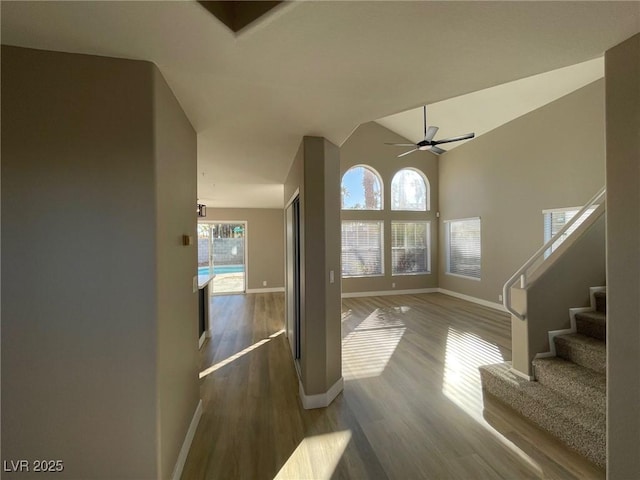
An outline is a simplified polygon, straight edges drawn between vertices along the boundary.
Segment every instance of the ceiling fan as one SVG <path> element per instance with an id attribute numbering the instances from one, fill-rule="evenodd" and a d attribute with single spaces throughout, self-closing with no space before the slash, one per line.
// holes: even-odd
<path id="1" fill-rule="evenodd" d="M 424 130 L 424 139 L 415 144 L 409 143 L 386 143 L 387 145 L 409 147 L 414 147 L 413 149 L 398 155 L 399 158 L 419 150 L 423 151 L 428 150 L 438 155 L 439 155 L 447 151 L 439 147 L 436 145 L 454 142 L 472 138 L 476 135 L 474 133 L 470 133 L 463 135 L 440 140 L 433 140 L 433 139 L 439 128 L 435 126 L 431 126 L 427 128 L 426 113 L 426 104 L 423 108 Z"/>

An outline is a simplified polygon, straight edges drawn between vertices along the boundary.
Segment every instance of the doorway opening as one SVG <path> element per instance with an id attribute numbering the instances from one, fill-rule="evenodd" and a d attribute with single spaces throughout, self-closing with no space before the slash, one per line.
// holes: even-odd
<path id="1" fill-rule="evenodd" d="M 211 283 L 210 294 L 246 293 L 246 244 L 247 222 L 242 221 L 230 222 L 211 221 L 198 223 L 198 275 L 216 275 Z"/>

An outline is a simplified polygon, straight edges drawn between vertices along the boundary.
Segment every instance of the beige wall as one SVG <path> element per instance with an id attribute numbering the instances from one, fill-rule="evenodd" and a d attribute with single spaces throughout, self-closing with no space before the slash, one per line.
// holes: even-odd
<path id="1" fill-rule="evenodd" d="M 384 220 L 384 275 L 375 277 L 347 278 L 343 279 L 343 293 L 372 292 L 392 290 L 395 282 L 395 290 L 420 289 L 438 287 L 438 222 L 436 216 L 438 209 L 438 161 L 436 156 L 429 152 L 417 152 L 397 159 L 397 156 L 406 149 L 385 145 L 384 142 L 405 143 L 409 141 L 373 121 L 359 126 L 340 149 L 340 176 L 355 165 L 363 164 L 372 167 L 380 174 L 383 184 L 383 211 L 367 211 L 345 210 L 341 212 L 342 220 Z M 424 275 L 406 275 L 392 276 L 391 257 L 391 224 L 393 220 L 429 221 L 431 234 L 431 273 Z M 430 212 L 409 212 L 391 211 L 391 183 L 394 175 L 400 170 L 407 167 L 414 168 L 426 175 L 430 185 Z"/>
<path id="2" fill-rule="evenodd" d="M 532 377 L 531 364 L 536 354 L 550 351 L 547 332 L 551 331 L 570 328 L 569 308 L 590 306 L 589 287 L 605 285 L 605 225 L 606 215 L 602 214 L 591 226 L 576 229 L 575 234 L 556 250 L 548 260 L 550 264 L 542 274 L 534 280 L 526 291 L 526 317 L 524 321 L 512 316 L 512 335 L 513 367 Z M 522 321 L 527 323 L 528 336 L 520 336 L 519 332 Z M 529 344 L 523 346 L 523 341 Z"/>
<path id="3" fill-rule="evenodd" d="M 439 287 L 496 303 L 505 281 L 543 244 L 543 209 L 578 206 L 590 199 L 604 184 L 604 81 L 600 80 L 454 149 L 439 158 L 440 174 L 440 221 L 481 216 L 482 239 L 482 279 L 478 281 L 451 276 L 445 273 L 444 228 L 440 232 L 440 254 Z"/>
<path id="4" fill-rule="evenodd" d="M 247 245 L 247 289 L 284 288 L 284 217 L 282 209 L 251 209 L 229 208 L 208 208 L 206 217 L 199 220 L 203 222 L 230 221 L 247 221 L 247 235 L 246 239 Z M 264 281 L 268 282 L 266 286 L 262 285 Z"/>
<path id="5" fill-rule="evenodd" d="M 178 455 L 199 400 L 199 371 L 197 315 L 198 308 L 192 288 L 192 279 L 197 261 L 197 249 L 195 245 L 184 247 L 181 240 L 183 235 L 195 235 L 196 221 L 194 206 L 197 201 L 197 145 L 195 132 L 172 92 L 157 68 L 154 67 L 154 124 L 156 186 L 156 219 L 157 317 L 158 340 L 157 355 L 157 391 L 159 459 L 159 478 L 170 478 Z"/>
<path id="6" fill-rule="evenodd" d="M 325 394 L 341 377 L 341 335 L 340 234 L 340 210 L 339 183 L 340 153 L 338 148 L 322 137 L 305 137 L 295 157 L 286 180 L 284 190 L 284 202 L 288 202 L 297 189 L 300 194 L 301 288 L 301 346 L 300 371 L 304 392 L 307 396 Z M 335 283 L 329 281 L 330 271 L 334 272 Z"/>
<path id="7" fill-rule="evenodd" d="M 640 304 L 637 297 L 640 287 L 640 227 L 639 223 L 640 191 L 640 33 L 608 51 L 605 57 L 606 87 L 607 185 L 607 283 L 608 287 L 607 344 L 607 378 L 608 382 L 607 413 L 607 477 L 611 479 L 640 478 L 640 458 L 638 451 L 640 436 L 640 416 L 637 409 L 640 404 L 640 377 L 637 372 L 640 361 Z"/>
<path id="8" fill-rule="evenodd" d="M 176 447 L 182 442 L 197 400 L 198 381 L 194 364 L 196 344 L 196 295 L 187 293 L 196 263 L 194 255 L 184 247 L 174 248 L 184 227 L 193 233 L 196 219 L 184 220 L 181 213 L 187 201 L 194 205 L 195 178 L 194 134 L 180 116 L 170 93 L 160 84 L 156 68 L 151 63 L 2 47 L 2 423 L 3 459 L 63 459 L 66 469 L 55 478 L 131 479 L 167 477 L 175 462 Z M 165 180 L 170 173 L 187 182 L 176 196 L 175 210 Z M 154 142 L 154 135 L 168 128 L 180 127 L 170 140 Z M 170 301 L 157 299 L 171 281 L 175 288 Z M 175 345 L 165 341 L 172 332 L 178 332 Z M 174 153 L 188 156 L 176 163 Z M 182 390 L 168 392 L 173 382 Z M 19 474 L 2 478 L 27 478 Z"/>

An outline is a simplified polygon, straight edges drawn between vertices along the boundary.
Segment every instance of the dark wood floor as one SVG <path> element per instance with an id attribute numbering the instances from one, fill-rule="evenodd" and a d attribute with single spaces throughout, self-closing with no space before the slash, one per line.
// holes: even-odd
<path id="1" fill-rule="evenodd" d="M 482 397 L 477 366 L 510 359 L 509 318 L 503 313 L 440 294 L 432 294 L 344 299 L 342 316 L 344 392 L 326 409 L 303 410 L 298 397 L 298 383 L 284 331 L 284 294 L 258 294 L 211 297 L 213 338 L 201 348 L 203 415 L 182 475 L 183 480 L 216 479 L 387 479 L 512 479 L 535 478 L 577 479 L 606 477 L 603 472 L 503 406 Z"/>

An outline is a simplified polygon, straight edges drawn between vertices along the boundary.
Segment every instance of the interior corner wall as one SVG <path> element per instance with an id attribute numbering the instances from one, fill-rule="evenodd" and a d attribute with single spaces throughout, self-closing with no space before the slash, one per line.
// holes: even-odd
<path id="1" fill-rule="evenodd" d="M 340 209 L 340 153 L 338 148 L 324 138 L 316 137 L 304 137 L 305 166 L 304 171 L 305 195 L 305 233 L 304 240 L 306 252 L 312 253 L 305 258 L 305 282 L 306 288 L 305 311 L 305 328 L 306 334 L 303 340 L 303 368 L 307 370 L 305 393 L 309 395 L 326 393 L 342 376 L 341 295 L 340 265 L 341 240 Z M 332 275 L 335 281 L 330 281 Z"/>
<path id="2" fill-rule="evenodd" d="M 156 201 L 155 205 L 157 289 L 157 384 L 158 478 L 170 478 L 184 440 L 200 399 L 198 340 L 197 318 L 198 314 L 197 297 L 192 288 L 192 280 L 197 264 L 197 245 L 183 246 L 182 235 L 195 235 L 197 219 L 194 209 L 197 199 L 197 140 L 196 133 L 159 70 L 153 65 L 154 122 Z"/>
<path id="3" fill-rule="evenodd" d="M 247 221 L 247 227 L 247 281 L 247 289 L 280 288 L 284 287 L 284 218 L 282 209 L 242 208 L 207 208 L 207 217 L 199 220 L 203 222 L 230 221 Z M 266 281 L 267 285 L 262 284 Z"/>
<path id="4" fill-rule="evenodd" d="M 640 457 L 637 452 L 640 441 L 640 417 L 637 410 L 640 400 L 640 377 L 637 372 L 640 361 L 640 303 L 637 295 L 640 289 L 640 98 L 640 33 L 636 35 L 605 53 L 606 92 L 607 184 L 607 420 L 607 479 L 640 478 Z"/>
<path id="5" fill-rule="evenodd" d="M 366 165 L 371 167 L 381 175 L 383 186 L 383 210 L 375 211 L 351 210 L 341 210 L 341 220 L 380 220 L 384 221 L 383 243 L 384 275 L 373 277 L 343 278 L 343 293 L 352 293 L 390 291 L 394 282 L 396 290 L 408 290 L 438 287 L 438 243 L 439 232 L 436 214 L 439 208 L 438 177 L 438 158 L 430 152 L 417 152 L 400 158 L 396 156 L 404 150 L 384 144 L 385 142 L 396 143 L 411 142 L 375 122 L 368 122 L 358 127 L 340 149 L 340 178 L 354 165 Z M 391 251 L 391 224 L 392 220 L 407 221 L 430 221 L 430 253 L 431 273 L 423 275 L 402 275 L 392 276 Z M 399 170 L 409 167 L 421 171 L 428 179 L 430 191 L 430 210 L 425 212 L 391 211 L 391 183 L 394 176 Z"/>
<path id="6" fill-rule="evenodd" d="M 3 459 L 61 459 L 65 467 L 55 478 L 128 479 L 169 478 L 198 401 L 197 354 L 197 296 L 191 291 L 191 278 L 196 269 L 195 249 L 180 246 L 181 234 L 195 234 L 195 135 L 154 66 L 146 62 L 2 46 L 2 124 L 2 421 Z M 3 472 L 3 478 L 24 478 L 24 474 Z"/>
<path id="7" fill-rule="evenodd" d="M 340 244 L 339 149 L 324 138 L 316 137 L 305 137 L 295 157 L 284 185 L 285 205 L 297 190 L 300 198 L 301 286 L 301 340 L 300 379 L 306 395 L 323 395 L 342 377 L 341 351 Z M 334 272 L 334 284 L 329 281 L 330 271 Z"/>
<path id="8" fill-rule="evenodd" d="M 56 478 L 131 479 L 156 478 L 156 364 L 155 202 L 152 109 L 152 64 L 141 62 L 25 49 L 2 46 L 2 54 L 2 420 L 3 459 L 62 459 L 66 468 Z M 23 474 L 4 474 L 3 478 L 23 478 Z"/>
<path id="9" fill-rule="evenodd" d="M 599 80 L 439 156 L 440 226 L 440 253 L 439 284 L 441 288 L 497 303 L 504 284 L 511 276 L 543 243 L 543 209 L 582 206 L 604 185 L 605 155 L 604 144 L 604 80 Z M 445 221 L 480 216 L 482 257 L 480 281 L 453 276 L 446 273 Z"/>

